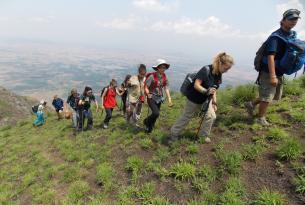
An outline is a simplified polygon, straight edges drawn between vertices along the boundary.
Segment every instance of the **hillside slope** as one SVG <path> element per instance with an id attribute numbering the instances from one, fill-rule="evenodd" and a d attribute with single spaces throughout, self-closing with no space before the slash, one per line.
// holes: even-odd
<path id="1" fill-rule="evenodd" d="M 38 102 L 36 100 L 25 97 L 19 96 L 9 91 L 2 87 L 0 87 L 0 125 L 14 124 L 19 120 L 25 119 L 28 118 L 31 114 L 31 109 L 32 105 L 36 104 Z"/>
<path id="2" fill-rule="evenodd" d="M 94 129 L 74 135 L 69 121 L 57 121 L 55 114 L 48 114 L 46 125 L 38 128 L 32 128 L 32 118 L 20 121 L 16 127 L 5 126 L 0 129 L 0 204 L 114 204 L 142 204 L 165 205 L 176 204 L 199 205 L 212 204 L 237 205 L 246 204 L 267 205 L 271 204 L 300 205 L 305 204 L 305 96 L 305 78 L 287 83 L 282 101 L 273 103 L 269 110 L 268 119 L 273 125 L 267 128 L 261 127 L 248 117 L 243 108 L 243 102 L 254 97 L 251 85 L 221 90 L 218 95 L 219 108 L 217 121 L 213 129 L 212 144 L 203 144 L 201 140 L 195 141 L 193 137 L 198 126 L 199 118 L 194 119 L 183 134 L 184 138 L 176 142 L 170 147 L 162 143 L 169 134 L 169 128 L 181 114 L 185 101 L 178 93 L 173 96 L 174 107 L 170 109 L 166 104 L 162 104 L 162 112 L 154 131 L 149 135 L 138 129 L 126 124 L 124 119 L 116 109 L 108 130 L 98 128 L 105 114 L 94 113 Z M 143 111 L 143 117 L 147 116 L 147 106 Z"/>

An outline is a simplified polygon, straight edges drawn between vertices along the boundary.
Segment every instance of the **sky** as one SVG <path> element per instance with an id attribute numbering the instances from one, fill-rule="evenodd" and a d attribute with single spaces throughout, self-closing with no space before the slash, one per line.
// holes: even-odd
<path id="1" fill-rule="evenodd" d="M 169 52 L 203 57 L 212 56 L 221 50 L 232 54 L 241 64 L 252 63 L 253 55 L 263 41 L 272 31 L 277 29 L 283 13 L 286 9 L 297 8 L 302 12 L 300 21 L 295 29 L 298 33 L 300 38 L 305 39 L 305 0 L 257 0 L 253 1 L 247 0 L 215 0 L 211 1 L 203 0 L 94 0 L 0 0 L 0 41 L 15 42 L 29 41 L 34 42 L 43 42 L 51 44 L 64 44 L 78 46 L 78 45 L 108 49 L 117 49 L 137 51 L 145 54 L 150 52 L 159 53 Z"/>

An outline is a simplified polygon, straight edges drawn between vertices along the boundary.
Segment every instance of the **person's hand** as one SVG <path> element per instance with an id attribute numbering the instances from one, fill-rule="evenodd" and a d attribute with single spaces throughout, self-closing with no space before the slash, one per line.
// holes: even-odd
<path id="1" fill-rule="evenodd" d="M 216 88 L 212 87 L 210 87 L 207 92 L 207 95 L 214 95 L 216 92 Z"/>
<path id="2" fill-rule="evenodd" d="M 101 104 L 101 109 L 104 110 L 106 108 L 102 105 Z"/>
<path id="3" fill-rule="evenodd" d="M 275 76 L 271 76 L 270 80 L 270 84 L 274 87 L 276 87 L 278 84 L 278 78 Z"/>
<path id="4" fill-rule="evenodd" d="M 168 106 L 171 107 L 173 107 L 173 104 L 170 98 Z"/>
<path id="5" fill-rule="evenodd" d="M 99 110 L 99 107 L 96 107 L 96 112 L 100 111 Z"/>
<path id="6" fill-rule="evenodd" d="M 147 93 L 147 98 L 151 99 L 152 98 L 152 94 L 150 92 L 148 95 Z"/>

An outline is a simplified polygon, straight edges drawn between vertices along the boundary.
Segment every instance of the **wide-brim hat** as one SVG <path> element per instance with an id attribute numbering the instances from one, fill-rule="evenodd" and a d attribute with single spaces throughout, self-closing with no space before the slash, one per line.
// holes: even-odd
<path id="1" fill-rule="evenodd" d="M 170 64 L 169 64 L 163 59 L 158 59 L 157 62 L 158 63 L 154 66 L 151 67 L 155 70 L 157 70 L 157 68 L 161 65 L 165 65 L 167 70 L 170 66 Z"/>

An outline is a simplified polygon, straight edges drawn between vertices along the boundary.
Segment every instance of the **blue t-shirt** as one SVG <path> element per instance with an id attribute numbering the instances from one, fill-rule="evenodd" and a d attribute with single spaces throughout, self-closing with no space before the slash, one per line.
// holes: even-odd
<path id="1" fill-rule="evenodd" d="M 266 48 L 264 52 L 264 56 L 266 57 L 269 55 L 275 55 L 275 60 L 279 60 L 284 56 L 286 49 L 286 43 L 282 40 L 277 37 L 272 37 L 268 39 L 266 46 Z M 280 28 L 275 32 L 279 32 L 282 35 L 286 37 L 288 37 L 291 35 L 295 35 L 295 33 L 293 31 L 287 32 Z M 268 73 L 269 73 L 268 63 L 267 62 L 263 62 L 261 71 L 262 70 Z M 283 73 L 276 67 L 275 66 L 275 71 L 277 76 L 283 76 Z"/>

